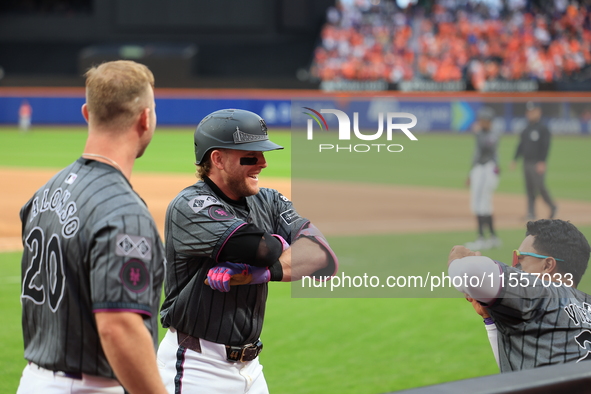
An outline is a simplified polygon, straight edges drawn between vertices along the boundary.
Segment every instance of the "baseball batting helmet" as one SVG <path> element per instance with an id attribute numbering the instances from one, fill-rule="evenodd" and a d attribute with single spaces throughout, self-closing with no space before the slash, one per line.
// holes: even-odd
<path id="1" fill-rule="evenodd" d="M 268 137 L 266 123 L 261 117 L 254 113 L 249 111 L 237 109 L 222 109 L 214 112 L 208 115 L 199 123 L 194 134 L 194 142 L 195 148 L 196 164 L 201 164 L 205 155 L 209 150 L 218 148 L 251 151 L 268 151 L 272 150 L 283 149 L 283 147 L 270 141 Z"/>

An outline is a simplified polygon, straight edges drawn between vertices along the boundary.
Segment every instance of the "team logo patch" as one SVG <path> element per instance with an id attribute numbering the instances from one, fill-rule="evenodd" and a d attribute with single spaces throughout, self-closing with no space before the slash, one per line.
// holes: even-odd
<path id="1" fill-rule="evenodd" d="M 220 206 L 211 206 L 209 209 L 209 213 L 210 217 L 218 221 L 227 220 L 233 219 L 235 216 Z"/>
<path id="2" fill-rule="evenodd" d="M 116 255 L 120 256 L 135 257 L 149 260 L 151 257 L 152 242 L 151 238 L 124 234 L 118 234 L 116 240 Z"/>
<path id="3" fill-rule="evenodd" d="M 67 177 L 64 182 L 71 185 L 72 184 L 73 184 L 77 177 L 77 174 L 73 173 L 70 173 Z"/>
<path id="4" fill-rule="evenodd" d="M 288 225 L 291 225 L 298 216 L 295 210 L 291 209 L 281 213 L 280 216 L 284 222 Z"/>
<path id="5" fill-rule="evenodd" d="M 211 196 L 198 196 L 188 202 L 189 207 L 196 213 L 197 213 L 201 210 L 218 202 L 219 201 L 215 198 Z"/>
<path id="6" fill-rule="evenodd" d="M 131 291 L 136 293 L 140 293 L 145 291 L 148 286 L 149 282 L 149 274 L 147 269 L 143 262 L 137 259 L 131 259 L 124 264 L 120 272 L 120 278 L 125 287 Z"/>
<path id="7" fill-rule="evenodd" d="M 268 133 L 267 134 L 268 129 L 266 123 L 264 119 L 260 119 L 261 127 L 261 131 L 262 129 L 263 134 L 267 135 Z"/>

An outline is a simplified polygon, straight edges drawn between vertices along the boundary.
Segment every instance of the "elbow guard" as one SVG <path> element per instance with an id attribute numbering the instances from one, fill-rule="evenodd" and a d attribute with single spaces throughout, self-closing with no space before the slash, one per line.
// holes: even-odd
<path id="1" fill-rule="evenodd" d="M 326 267 L 320 270 L 316 271 L 313 275 L 314 277 L 318 277 L 322 280 L 327 277 L 329 279 L 336 274 L 338 267 L 338 260 L 336 254 L 333 252 L 324 236 L 317 227 L 312 224 L 313 223 L 308 222 L 305 226 L 307 228 L 302 228 L 295 238 L 297 239 L 303 236 L 311 239 L 322 246 L 327 253 L 328 257 L 328 263 Z"/>

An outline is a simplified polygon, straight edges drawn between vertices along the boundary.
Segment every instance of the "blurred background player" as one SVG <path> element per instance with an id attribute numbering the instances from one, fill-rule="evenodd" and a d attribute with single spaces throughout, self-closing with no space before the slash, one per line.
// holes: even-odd
<path id="1" fill-rule="evenodd" d="M 211 113 L 200 122 L 194 134 L 196 162 L 200 181 L 184 189 L 169 205 L 166 217 L 166 251 L 168 264 L 165 285 L 165 299 L 161 312 L 162 326 L 169 329 L 158 350 L 160 370 L 169 393 L 191 392 L 222 393 L 267 393 L 268 389 L 258 357 L 263 345 L 260 339 L 266 306 L 269 281 L 295 281 L 306 275 L 313 275 L 324 281 L 336 272 L 337 259 L 319 230 L 296 212 L 291 202 L 276 190 L 258 187 L 258 177 L 267 164 L 263 152 L 284 148 L 269 140 L 265 121 L 253 112 L 236 109 L 227 109 Z M 244 284 L 231 286 L 231 277 L 242 277 Z"/>
<path id="2" fill-rule="evenodd" d="M 475 148 L 471 170 L 467 182 L 470 188 L 471 208 L 477 219 L 478 237 L 476 241 L 467 243 L 466 247 L 475 250 L 487 249 L 501 246 L 501 240 L 496 236 L 493 223 L 493 195 L 499 181 L 499 171 L 497 153 L 498 144 L 502 133 L 492 131 L 492 121 L 494 117 L 494 110 L 484 105 L 478 112 L 478 118 L 473 130 L 476 136 Z M 490 237 L 485 238 L 485 229 L 489 231 Z"/>
<path id="3" fill-rule="evenodd" d="M 514 159 L 511 165 L 511 169 L 515 169 L 517 160 L 523 156 L 523 167 L 525 183 L 527 195 L 527 213 L 526 220 L 535 220 L 536 216 L 535 209 L 535 201 L 539 193 L 550 209 L 550 218 L 555 218 L 557 207 L 545 185 L 545 177 L 547 169 L 547 161 L 551 139 L 551 134 L 547 127 L 541 122 L 542 112 L 539 104 L 530 101 L 526 105 L 526 115 L 528 122 L 527 126 L 521 133 L 520 140 L 515 152 Z"/>
<path id="4" fill-rule="evenodd" d="M 587 344 L 591 339 L 591 321 L 588 308 L 591 303 L 591 296 L 576 289 L 587 268 L 591 249 L 586 238 L 572 223 L 556 219 L 544 219 L 528 222 L 526 235 L 518 250 L 513 251 L 512 267 L 496 261 L 460 246 L 454 246 L 448 258 L 448 272 L 454 284 L 461 283 L 456 288 L 472 299 L 476 310 L 484 319 L 493 351 L 502 372 L 516 371 L 556 364 L 591 360 L 591 352 Z M 488 279 L 483 282 L 471 280 L 475 277 Z M 456 277 L 467 277 L 466 281 L 458 281 Z"/>
<path id="5" fill-rule="evenodd" d="M 24 132 L 28 131 L 31 125 L 32 109 L 31 105 L 29 104 L 27 100 L 23 100 L 19 108 L 19 129 Z"/>
<path id="6" fill-rule="evenodd" d="M 22 235 L 24 250 L 22 258 L 22 325 L 26 358 L 29 362 L 23 372 L 17 394 L 100 393 L 124 393 L 124 388 L 131 394 L 162 394 L 166 392 L 158 373 L 155 354 L 158 337 L 158 314 L 164 270 L 164 250 L 154 221 L 144 202 L 134 191 L 129 181 L 136 158 L 141 157 L 152 138 L 156 124 L 155 104 L 153 91 L 154 77 L 146 66 L 130 61 L 114 61 L 91 68 L 86 74 L 86 101 L 81 111 L 88 124 L 88 136 L 82 156 L 57 174 L 36 192 L 21 210 Z"/>

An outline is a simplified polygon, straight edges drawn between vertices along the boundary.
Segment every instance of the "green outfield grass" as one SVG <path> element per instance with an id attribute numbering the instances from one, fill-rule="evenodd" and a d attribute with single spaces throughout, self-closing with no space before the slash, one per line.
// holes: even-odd
<path id="1" fill-rule="evenodd" d="M 323 179 L 360 180 L 364 182 L 386 183 L 454 188 L 463 188 L 470 168 L 474 141 L 472 135 L 444 134 L 418 134 L 418 141 L 400 140 L 394 142 L 403 144 L 405 150 L 401 153 L 381 154 L 326 153 L 326 165 L 318 166 L 315 161 L 306 160 L 306 155 L 294 157 L 294 165 L 301 173 Z M 0 166 L 62 168 L 79 156 L 84 147 L 86 132 L 85 128 L 34 128 L 29 134 L 19 133 L 17 128 L 0 127 Z M 591 200 L 591 176 L 589 172 L 591 165 L 591 136 L 559 136 L 554 138 L 550 155 L 547 183 L 554 197 L 584 200 Z M 144 156 L 136 162 L 135 171 L 146 172 L 169 172 L 190 173 L 194 172 L 193 129 L 159 128 Z M 508 170 L 517 141 L 516 136 L 508 135 L 501 140 L 499 155 L 501 171 L 501 180 L 498 191 L 523 195 L 524 189 L 521 167 L 514 171 Z M 291 173 L 291 139 L 289 131 L 271 131 L 270 136 L 272 140 L 286 147 L 285 151 L 267 152 L 268 168 L 264 169 L 263 176 L 276 177 L 289 177 Z M 334 136 L 324 136 L 326 142 L 334 143 Z M 313 141 L 317 144 L 323 142 L 322 134 Z M 311 162 L 314 167 L 306 167 Z"/>
<path id="2" fill-rule="evenodd" d="M 265 349 L 261 356 L 271 393 L 362 393 L 373 394 L 496 373 L 496 367 L 482 321 L 462 298 L 290 298 L 290 284 L 271 283 L 263 337 Z M 339 179 L 385 182 L 414 185 L 462 188 L 469 169 L 473 146 L 471 135 L 418 135 L 418 142 L 404 142 L 405 149 L 390 167 L 391 178 L 384 180 L 378 176 L 385 168 L 372 166 L 372 161 L 359 160 L 359 173 L 341 175 L 337 167 L 317 169 L 320 174 Z M 85 129 L 36 129 L 24 135 L 13 128 L 0 128 L 0 166 L 61 168 L 80 156 L 86 136 Z M 436 233 L 346 237 L 330 237 L 334 250 L 355 249 L 357 245 L 365 245 L 363 250 L 371 250 L 372 243 L 389 244 L 395 267 L 416 266 L 436 272 L 444 269 L 449 248 L 472 238 L 474 232 L 446 232 Z M 20 316 L 20 253 L 0 253 L 0 309 L 5 321 L 0 330 L 3 350 L 0 354 L 0 393 L 15 392 L 24 365 Z M 554 196 L 591 201 L 591 187 L 588 172 L 591 167 L 591 137 L 558 137 L 553 140 L 548 182 Z M 193 171 L 192 129 L 159 129 L 145 155 L 136 165 L 136 171 L 185 173 Z M 523 193 L 521 173 L 506 170 L 516 142 L 514 135 L 502 139 L 500 155 L 503 172 L 499 190 L 511 193 Z M 289 132 L 270 132 L 271 139 L 287 147 L 287 154 L 272 151 L 266 155 L 269 165 L 263 174 L 286 177 L 290 175 Z M 504 246 L 487 254 L 492 258 L 507 262 L 510 258 L 510 251 L 518 246 L 524 234 L 524 230 L 502 230 L 498 233 L 504 241 Z M 591 288 L 591 273 L 580 286 L 588 292 Z M 591 240 L 591 225 L 580 228 Z M 334 159 L 346 162 L 354 158 L 343 156 Z M 384 258 L 370 255 L 365 256 L 368 260 Z"/>
<path id="3" fill-rule="evenodd" d="M 0 127 L 0 166 L 21 167 L 41 167 L 58 169 L 68 165 L 82 153 L 87 135 L 86 129 L 81 127 L 43 128 L 35 128 L 28 133 L 19 133 L 17 128 L 7 127 Z M 193 142 L 193 130 L 186 128 L 158 128 L 150 145 L 141 159 L 136 162 L 134 171 L 145 172 L 167 172 L 192 173 L 196 170 L 194 164 L 195 160 Z M 265 171 L 266 176 L 281 177 L 290 177 L 290 133 L 283 131 L 271 133 L 271 138 L 279 144 L 286 147 L 287 154 L 276 152 L 268 152 L 266 156 L 269 166 Z"/>
<path id="4" fill-rule="evenodd" d="M 497 373 L 497 369 L 482 321 L 462 298 L 435 299 L 427 298 L 352 298 L 330 299 L 290 298 L 290 284 L 271 283 L 263 339 L 266 347 L 261 357 L 271 392 L 284 394 L 309 393 L 363 393 L 372 394 Z M 20 328 L 20 253 L 2 253 L 0 257 L 0 312 L 5 317 L 0 332 L 3 350 L 0 354 L 0 393 L 15 392 L 20 374 L 25 362 L 22 357 L 22 340 Z M 425 263 L 440 271 L 445 265 L 445 257 L 450 246 L 463 241 L 473 234 L 466 232 L 449 232 L 392 236 L 397 263 L 410 265 Z M 508 261 L 514 242 L 518 244 L 523 236 L 522 230 L 506 230 L 499 233 L 505 241 L 504 247 L 487 253 L 494 259 Z M 382 242 L 385 236 L 375 237 L 333 237 L 329 239 L 336 251 L 352 242 Z M 591 287 L 591 275 L 580 286 L 588 291 Z M 580 229 L 591 239 L 591 225 Z"/>
<path id="5" fill-rule="evenodd" d="M 338 141 L 336 133 L 314 135 L 314 141 L 307 141 L 302 133 L 292 140 L 293 160 L 292 175 L 296 178 L 310 178 L 424 186 L 432 186 L 458 189 L 464 187 L 472 162 L 474 147 L 474 136 L 470 134 L 417 134 L 418 141 L 411 141 L 400 137 L 390 142 L 402 145 L 404 149 L 401 153 L 376 152 L 375 148 L 368 153 L 350 153 L 344 149 L 337 153 L 335 149 L 319 152 L 319 144 L 338 144 L 346 147 L 365 142 L 371 145 L 372 141 Z M 591 200 L 591 176 L 589 172 L 591 165 L 591 138 L 587 136 L 558 136 L 553 138 L 548 164 L 547 184 L 554 197 L 587 200 Z M 509 169 L 518 140 L 516 135 L 506 135 L 501 139 L 498 152 L 501 175 L 498 191 L 519 194 L 525 193 L 521 162 L 513 172 Z"/>

